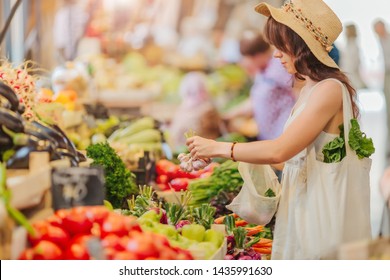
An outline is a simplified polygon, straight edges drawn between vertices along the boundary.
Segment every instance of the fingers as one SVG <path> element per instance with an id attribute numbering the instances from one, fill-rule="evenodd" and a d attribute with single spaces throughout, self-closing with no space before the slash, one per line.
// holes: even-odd
<path id="1" fill-rule="evenodd" d="M 198 136 L 193 136 L 195 137 L 191 137 L 187 139 L 186 144 L 188 147 L 188 149 L 190 153 L 191 157 L 196 158 L 197 156 L 197 150 L 196 146 L 195 141 L 197 137 Z"/>
<path id="2" fill-rule="evenodd" d="M 192 137 L 191 137 L 186 140 L 186 145 L 188 146 L 194 142 L 196 136 Z"/>

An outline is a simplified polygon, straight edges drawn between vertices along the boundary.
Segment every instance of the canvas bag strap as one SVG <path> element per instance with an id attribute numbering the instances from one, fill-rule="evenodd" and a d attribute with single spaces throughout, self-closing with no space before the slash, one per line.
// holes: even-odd
<path id="1" fill-rule="evenodd" d="M 343 104 L 343 116 L 344 132 L 344 136 L 346 151 L 346 156 L 349 156 L 354 154 L 353 150 L 350 147 L 348 143 L 349 141 L 349 133 L 351 125 L 350 121 L 353 117 L 351 98 L 348 91 L 346 87 L 343 83 L 336 79 L 331 78 L 322 81 L 316 84 L 316 86 L 321 83 L 328 80 L 332 80 L 335 81 L 340 84 L 341 88 L 342 88 Z M 309 157 L 313 157 L 313 160 L 316 156 L 315 157 L 314 141 L 307 149 L 307 154 Z"/>
<path id="2" fill-rule="evenodd" d="M 351 148 L 349 144 L 349 132 L 351 128 L 351 124 L 350 120 L 354 118 L 352 107 L 351 97 L 345 85 L 339 81 L 335 79 L 334 80 L 338 82 L 339 82 L 342 87 L 343 95 L 343 116 L 344 132 L 344 136 L 346 152 L 346 156 L 350 156 L 354 155 L 354 151 Z"/>

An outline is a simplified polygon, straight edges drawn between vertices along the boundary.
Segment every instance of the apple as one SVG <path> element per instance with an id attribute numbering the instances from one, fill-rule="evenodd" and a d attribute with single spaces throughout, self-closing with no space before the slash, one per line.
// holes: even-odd
<path id="1" fill-rule="evenodd" d="M 186 237 L 186 238 L 200 242 L 202 242 L 204 238 L 204 235 L 206 230 L 204 226 L 203 225 L 195 224 L 191 224 L 189 225 L 184 225 L 182 228 L 181 232 L 182 236 Z"/>
<path id="2" fill-rule="evenodd" d="M 198 259 L 209 259 L 214 255 L 218 248 L 213 242 L 208 242 L 204 241 L 204 242 L 197 243 L 192 245 L 188 248 L 193 255 Z"/>
<path id="3" fill-rule="evenodd" d="M 218 249 L 222 244 L 224 240 L 224 236 L 225 237 L 223 233 L 219 231 L 217 231 L 213 229 L 207 229 L 204 236 L 204 241 L 211 242 L 215 244 Z"/>

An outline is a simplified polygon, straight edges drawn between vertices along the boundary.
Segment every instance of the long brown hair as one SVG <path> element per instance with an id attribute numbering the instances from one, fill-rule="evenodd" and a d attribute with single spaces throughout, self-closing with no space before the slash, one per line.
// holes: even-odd
<path id="1" fill-rule="evenodd" d="M 264 29 L 264 34 L 269 43 L 275 46 L 279 50 L 286 53 L 294 58 L 294 65 L 297 72 L 295 75 L 297 79 L 304 80 L 303 76 L 307 76 L 314 81 L 320 81 L 329 78 L 333 78 L 338 80 L 345 84 L 350 95 L 352 104 L 353 113 L 356 118 L 359 114 L 359 109 L 355 102 L 356 92 L 352 86 L 348 78 L 340 69 L 329 67 L 319 61 L 314 55 L 301 37 L 289 27 L 276 21 L 271 17 L 269 17 Z"/>

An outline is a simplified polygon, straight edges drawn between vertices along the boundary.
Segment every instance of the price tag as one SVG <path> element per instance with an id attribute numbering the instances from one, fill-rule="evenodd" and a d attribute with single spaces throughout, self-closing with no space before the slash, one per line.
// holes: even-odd
<path id="1" fill-rule="evenodd" d="M 103 169 L 98 167 L 72 167 L 68 168 L 57 168 L 52 170 L 52 188 L 53 206 L 54 210 L 79 206 L 96 205 L 103 205 L 103 201 L 105 197 L 104 174 Z"/>

